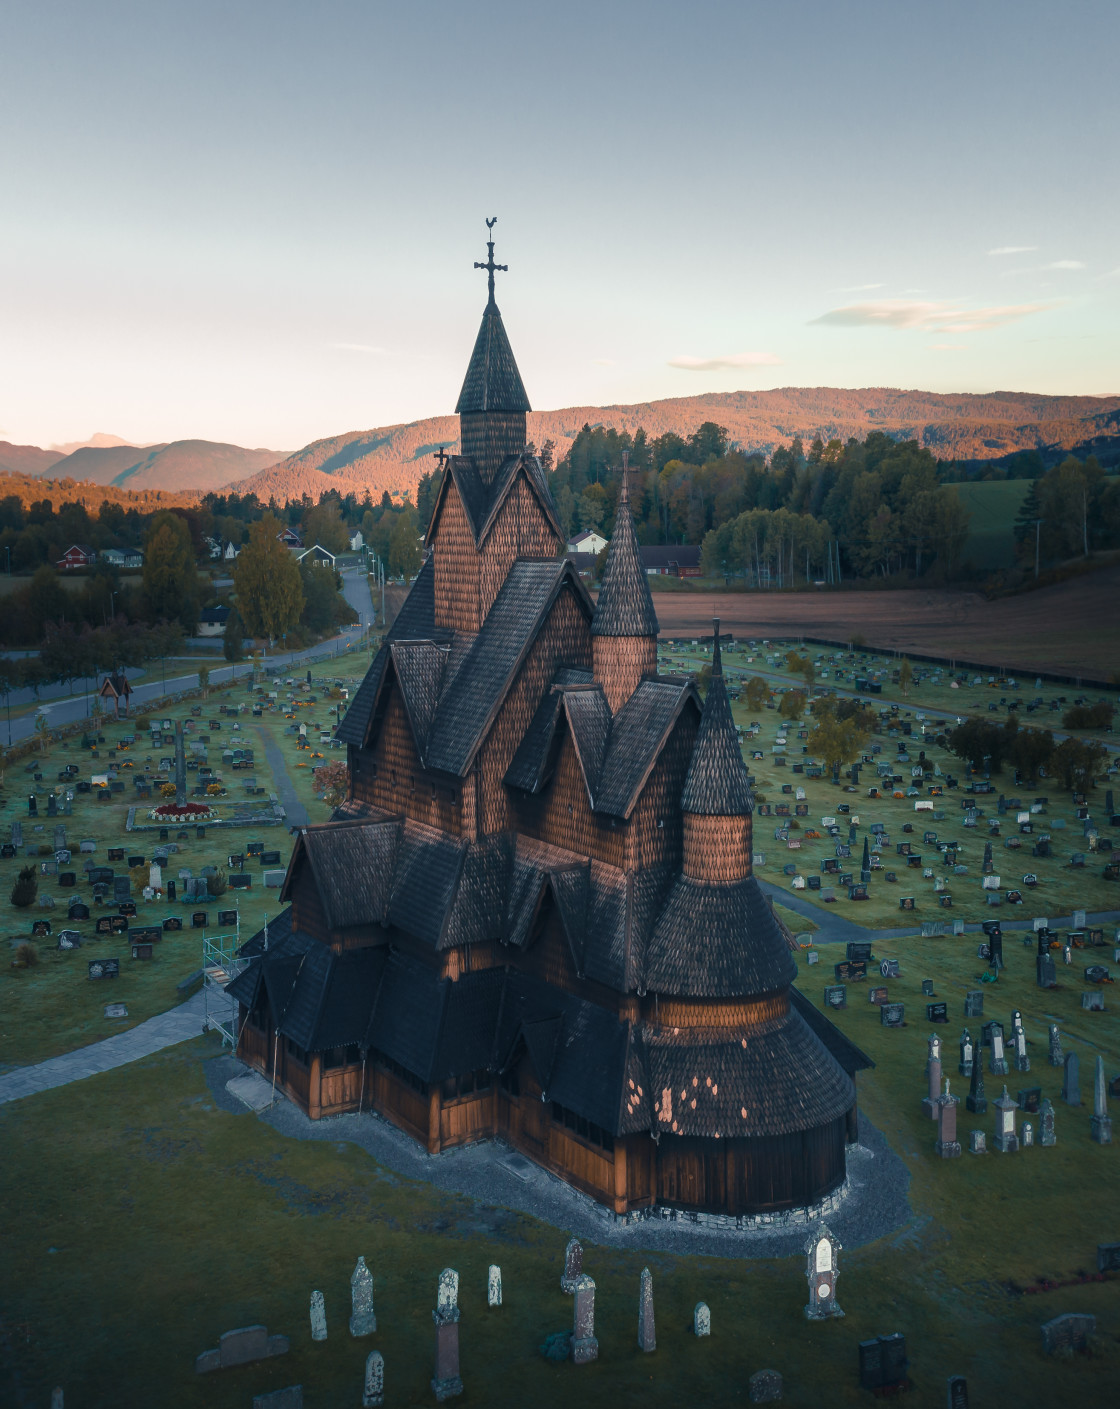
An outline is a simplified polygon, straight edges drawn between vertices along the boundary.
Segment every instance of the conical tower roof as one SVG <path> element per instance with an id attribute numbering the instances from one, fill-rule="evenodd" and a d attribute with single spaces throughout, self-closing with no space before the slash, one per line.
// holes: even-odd
<path id="1" fill-rule="evenodd" d="M 723 678 L 718 618 L 715 623 L 711 680 L 705 702 L 702 719 L 682 795 L 682 807 L 685 812 L 708 815 L 741 816 L 753 811 L 753 800 Z"/>
<path id="2" fill-rule="evenodd" d="M 613 534 L 609 546 L 591 629 L 593 635 L 629 637 L 657 636 L 659 627 L 645 572 L 641 562 L 629 501 L 626 469 L 624 469 Z"/>
<path id="3" fill-rule="evenodd" d="M 502 412 L 527 412 L 531 409 L 498 307 L 492 296 L 485 309 L 456 409 L 456 414 L 493 411 Z"/>

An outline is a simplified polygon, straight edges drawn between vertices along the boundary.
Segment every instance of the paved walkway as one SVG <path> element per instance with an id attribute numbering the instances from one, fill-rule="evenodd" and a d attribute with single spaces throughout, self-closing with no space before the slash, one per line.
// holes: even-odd
<path id="1" fill-rule="evenodd" d="M 269 732 L 262 727 L 258 726 L 266 757 L 275 779 L 279 798 L 285 810 L 287 824 L 292 827 L 306 827 L 311 823 L 305 806 L 299 798 L 287 769 L 284 754 Z"/>
<path id="2" fill-rule="evenodd" d="M 0 1076 L 0 1104 L 12 1101 L 114 1069 L 201 1034 L 205 1009 L 205 995 L 201 990 L 181 1005 L 113 1036 L 35 1065 L 19 1068 Z"/>

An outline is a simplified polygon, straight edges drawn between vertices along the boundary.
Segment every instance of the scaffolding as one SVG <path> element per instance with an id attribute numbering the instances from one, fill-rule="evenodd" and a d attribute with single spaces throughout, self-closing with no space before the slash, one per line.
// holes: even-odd
<path id="1" fill-rule="evenodd" d="M 203 1031 L 215 1030 L 221 1035 L 223 1047 L 227 1044 L 236 1051 L 238 1034 L 237 1029 L 238 1007 L 225 991 L 229 982 L 246 967 L 249 961 L 238 954 L 241 945 L 239 911 L 236 930 L 233 934 L 203 935 L 204 1018 Z"/>

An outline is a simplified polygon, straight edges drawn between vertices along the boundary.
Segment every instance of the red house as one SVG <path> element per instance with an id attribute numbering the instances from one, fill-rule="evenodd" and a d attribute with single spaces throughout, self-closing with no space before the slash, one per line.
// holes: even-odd
<path id="1" fill-rule="evenodd" d="M 96 561 L 96 552 L 90 545 L 82 544 L 73 544 L 55 565 L 61 570 L 73 570 L 90 566 Z"/>

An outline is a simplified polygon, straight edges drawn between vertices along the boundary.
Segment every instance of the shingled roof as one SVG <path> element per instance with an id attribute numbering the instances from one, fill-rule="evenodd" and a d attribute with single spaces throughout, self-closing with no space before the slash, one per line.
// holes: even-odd
<path id="1" fill-rule="evenodd" d="M 710 884 L 679 875 L 651 934 L 645 959 L 643 990 L 683 996 L 708 997 L 759 995 L 787 988 L 797 974 L 796 963 L 754 876 L 733 884 Z"/>
<path id="2" fill-rule="evenodd" d="M 396 820 L 321 824 L 301 829 L 281 892 L 281 899 L 288 900 L 301 857 L 305 857 L 312 870 L 328 926 L 333 930 L 361 924 L 384 923 L 389 909 L 389 884 L 395 867 L 403 825 Z"/>
<path id="3" fill-rule="evenodd" d="M 645 571 L 641 561 L 630 508 L 626 474 L 624 473 L 616 514 L 613 534 L 609 544 L 591 629 L 593 635 L 633 637 L 638 636 L 657 636 L 659 628 Z"/>
<path id="4" fill-rule="evenodd" d="M 571 565 L 563 560 L 517 560 L 511 566 L 498 595 L 459 670 L 445 690 L 438 706 L 429 738 L 425 766 L 463 777 L 515 678 L 547 612 L 567 584 L 590 618 L 591 602 Z"/>
<path id="5" fill-rule="evenodd" d="M 747 815 L 753 808 L 753 798 L 724 683 L 717 620 L 715 626 L 711 679 L 704 707 L 703 716 L 681 799 L 683 811 L 698 814 L 733 816 Z"/>
<path id="6" fill-rule="evenodd" d="M 456 414 L 491 411 L 506 412 L 527 412 L 531 409 L 497 304 L 491 297 L 484 311 L 481 324 L 455 410 Z"/>

